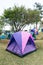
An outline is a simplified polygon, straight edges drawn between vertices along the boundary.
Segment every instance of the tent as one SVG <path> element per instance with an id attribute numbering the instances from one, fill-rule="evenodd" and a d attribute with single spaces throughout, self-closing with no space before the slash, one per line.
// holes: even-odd
<path id="1" fill-rule="evenodd" d="M 30 30 L 31 35 L 32 34 L 34 40 L 36 40 L 36 36 L 35 31 L 33 28 L 32 30 Z"/>
<path id="2" fill-rule="evenodd" d="M 8 33 L 8 37 L 6 38 L 10 39 L 12 35 L 11 33 Z"/>
<path id="3" fill-rule="evenodd" d="M 7 37 L 3 32 L 0 36 L 0 39 L 6 39 Z"/>
<path id="4" fill-rule="evenodd" d="M 20 56 L 24 56 L 26 54 L 36 50 L 36 45 L 35 47 L 34 41 L 32 37 L 32 35 L 25 31 L 20 31 L 18 32 L 17 32 L 13 34 L 9 43 L 6 49 L 7 50 L 11 52 Z"/>
<path id="5" fill-rule="evenodd" d="M 35 29 L 35 34 L 38 35 L 38 29 Z"/>

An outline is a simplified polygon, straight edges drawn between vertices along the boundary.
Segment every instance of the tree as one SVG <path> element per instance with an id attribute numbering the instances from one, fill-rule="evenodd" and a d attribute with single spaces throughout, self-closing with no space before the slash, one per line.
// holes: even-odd
<path id="1" fill-rule="evenodd" d="M 34 5 L 36 9 L 40 12 L 40 22 L 41 20 L 41 19 L 43 15 L 43 10 L 42 9 L 43 5 L 42 5 L 39 3 L 35 2 L 35 5 Z"/>
<path id="2" fill-rule="evenodd" d="M 37 8 L 35 9 L 41 10 L 43 6 L 39 3 L 35 2 L 34 8 L 35 7 Z"/>
<path id="3" fill-rule="evenodd" d="M 43 15 L 42 12 L 43 14 L 43 9 L 42 11 L 43 6 L 43 5 L 42 5 L 39 3 L 35 2 L 35 3 L 34 7 L 38 10 L 40 11 L 40 15 Z M 41 16 L 40 16 L 41 18 L 43 17 Z"/>
<path id="4" fill-rule="evenodd" d="M 5 9 L 4 12 L 4 16 L 3 14 L 4 18 L 4 21 L 9 23 L 12 27 L 12 31 L 14 31 L 14 26 L 16 30 L 16 31 L 20 30 L 23 25 L 36 22 L 37 23 L 40 19 L 40 15 L 39 17 L 40 12 L 37 10 L 26 9 L 25 7 L 21 6 L 22 7 L 18 7 L 14 6 L 16 7 Z"/>
<path id="5" fill-rule="evenodd" d="M 37 29 L 37 24 L 40 20 L 40 12 L 37 10 L 30 10 L 32 9 L 28 10 L 29 20 L 30 23 L 35 23 L 36 21 L 36 27 Z"/>
<path id="6" fill-rule="evenodd" d="M 0 29 L 1 31 L 4 25 L 3 18 L 4 17 L 0 16 Z"/>
<path id="7" fill-rule="evenodd" d="M 14 30 L 14 25 L 15 27 L 17 32 L 20 28 L 21 29 L 22 26 L 26 23 L 27 23 L 27 19 L 28 21 L 27 16 L 27 12 L 26 10 L 23 6 L 19 7 L 14 6 L 16 7 L 11 8 L 13 9 L 9 8 L 6 10 L 5 8 L 4 13 L 4 17 L 10 21 L 9 23 L 12 27 L 13 32 Z"/>

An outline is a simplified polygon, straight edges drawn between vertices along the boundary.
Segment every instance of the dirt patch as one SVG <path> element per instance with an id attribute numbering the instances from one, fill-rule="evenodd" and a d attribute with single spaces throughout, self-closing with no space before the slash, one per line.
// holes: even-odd
<path id="1" fill-rule="evenodd" d="M 0 43 L 8 43 L 10 41 L 7 39 L 3 39 L 5 40 L 0 40 Z"/>

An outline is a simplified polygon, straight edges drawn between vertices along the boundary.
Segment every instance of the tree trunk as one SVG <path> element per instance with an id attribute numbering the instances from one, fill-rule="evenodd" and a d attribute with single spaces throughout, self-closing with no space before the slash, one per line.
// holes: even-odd
<path id="1" fill-rule="evenodd" d="M 12 26 L 12 32 L 14 32 L 14 23 Z"/>
<path id="2" fill-rule="evenodd" d="M 36 31 L 35 31 L 37 35 L 38 33 L 37 22 L 36 23 Z"/>
<path id="3" fill-rule="evenodd" d="M 15 22 L 14 23 L 13 25 L 15 26 L 15 30 L 17 33 L 18 29 L 18 28 Z"/>
<path id="4" fill-rule="evenodd" d="M 36 30 L 37 28 L 37 21 L 36 23 Z"/>

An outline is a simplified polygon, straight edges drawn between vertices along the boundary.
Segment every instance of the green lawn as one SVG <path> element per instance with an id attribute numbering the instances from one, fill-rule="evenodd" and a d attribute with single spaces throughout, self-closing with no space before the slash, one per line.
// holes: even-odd
<path id="1" fill-rule="evenodd" d="M 9 52 L 5 50 L 7 46 L 7 43 L 1 43 L 0 41 L 0 65 L 43 65 L 43 40 L 38 40 L 36 41 L 35 42 L 37 47 L 38 47 L 37 51 L 33 52 L 34 53 L 29 54 L 22 58 L 10 53 Z"/>

